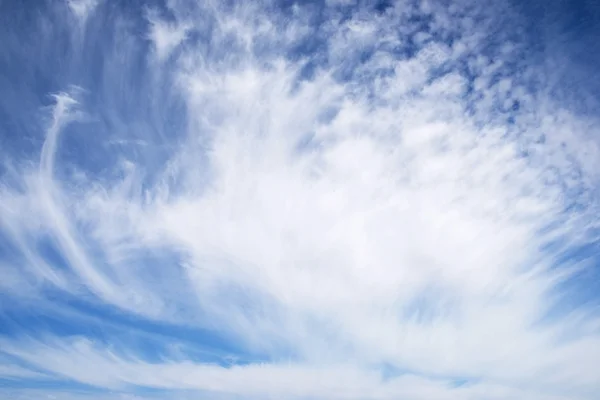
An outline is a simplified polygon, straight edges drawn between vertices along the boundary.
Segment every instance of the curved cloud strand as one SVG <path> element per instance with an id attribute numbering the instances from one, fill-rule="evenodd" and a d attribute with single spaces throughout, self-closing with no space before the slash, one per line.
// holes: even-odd
<path id="1" fill-rule="evenodd" d="M 599 388 L 600 329 L 594 252 L 598 237 L 598 120 L 557 89 L 558 72 L 549 69 L 523 11 L 504 3 L 486 7 L 469 2 L 451 3 L 398 1 L 356 6 L 343 1 L 306 4 L 201 2 L 180 1 L 138 6 L 85 1 L 40 6 L 39 15 L 2 33 L 8 46 L 1 67 L 21 80 L 3 80 L 2 168 L 0 172 L 0 248 L 1 287 L 0 374 L 5 396 L 17 398 L 137 398 L 510 399 L 592 399 Z M 1 4 L 16 19 L 24 14 L 20 7 Z"/>

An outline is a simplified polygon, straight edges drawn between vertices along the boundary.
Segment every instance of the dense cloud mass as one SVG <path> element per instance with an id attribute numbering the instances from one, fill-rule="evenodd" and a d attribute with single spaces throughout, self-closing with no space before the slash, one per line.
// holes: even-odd
<path id="1" fill-rule="evenodd" d="M 0 397 L 19 399 L 407 399 L 549 399 L 592 400 L 600 390 L 600 323 L 597 261 L 600 154 L 594 85 L 588 68 L 546 18 L 536 25 L 529 11 L 510 2 L 448 1 L 212 1 L 121 2 L 106 0 L 61 0 L 35 3 L 0 1 L 0 219 Z"/>

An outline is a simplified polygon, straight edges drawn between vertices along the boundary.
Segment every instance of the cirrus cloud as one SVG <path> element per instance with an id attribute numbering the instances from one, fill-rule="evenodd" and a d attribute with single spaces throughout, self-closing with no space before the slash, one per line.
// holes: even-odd
<path id="1" fill-rule="evenodd" d="M 459 1 L 446 8 L 436 2 L 397 1 L 374 6 L 340 3 L 288 5 L 271 2 L 249 4 L 173 1 L 139 10 L 99 3 L 71 2 L 45 10 L 29 29 L 50 29 L 42 50 L 50 54 L 66 47 L 68 72 L 59 77 L 38 70 L 25 87 L 42 111 L 29 116 L 25 100 L 2 128 L 6 139 L 0 189 L 0 226 L 2 282 L 2 379 L 18 379 L 24 399 L 38 392 L 39 374 L 56 385 L 46 393 L 67 397 L 225 396 L 255 398 L 408 398 L 423 399 L 592 398 L 597 389 L 600 325 L 593 289 L 595 267 L 589 255 L 597 242 L 598 122 L 546 90 L 555 77 L 536 56 L 521 14 L 506 3 L 487 7 Z M 40 63 L 46 57 L 31 51 L 34 43 L 14 52 L 13 62 Z M 72 12 L 87 25 L 73 37 Z M 31 137 L 18 139 L 18 124 L 30 125 Z M 83 385 L 94 393 L 75 395 L 69 385 Z M 8 42 L 19 39 L 16 27 L 5 34 Z M 36 130 L 30 118 L 41 116 L 43 129 Z M 35 86 L 42 76 L 53 84 Z"/>

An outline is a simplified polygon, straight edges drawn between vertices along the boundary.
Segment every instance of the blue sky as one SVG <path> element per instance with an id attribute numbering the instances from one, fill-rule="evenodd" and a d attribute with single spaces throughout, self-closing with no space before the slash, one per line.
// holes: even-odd
<path id="1" fill-rule="evenodd" d="M 598 87 L 600 7 L 590 2 L 368 1 L 331 0 L 238 2 L 177 0 L 136 2 L 101 0 L 0 1 L 0 391 L 1 399 L 200 399 L 595 399 L 600 389 L 600 294 L 599 243 L 600 131 Z"/>

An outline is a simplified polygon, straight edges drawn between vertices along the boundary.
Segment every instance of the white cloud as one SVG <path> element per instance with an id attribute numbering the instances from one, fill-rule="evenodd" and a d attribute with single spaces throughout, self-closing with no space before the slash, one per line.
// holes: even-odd
<path id="1" fill-rule="evenodd" d="M 150 13 L 148 17 L 150 24 L 150 29 L 149 36 L 154 46 L 156 58 L 160 61 L 165 60 L 185 39 L 191 29 L 191 25 L 183 23 L 168 23 L 157 17 L 154 13 Z"/>
<path id="2" fill-rule="evenodd" d="M 535 399 L 557 399 L 568 398 L 547 394 L 535 394 L 526 389 L 521 389 L 483 382 L 457 387 L 449 379 L 429 379 L 410 374 L 388 379 L 384 381 L 376 371 L 364 371 L 348 365 L 341 365 L 263 364 L 255 364 L 244 366 L 221 367 L 216 365 L 187 362 L 148 363 L 129 357 L 121 357 L 114 350 L 99 348 L 86 340 L 76 340 L 71 342 L 21 343 L 16 351 L 13 343 L 3 342 L 3 346 L 9 353 L 17 355 L 43 369 L 51 369 L 63 377 L 79 382 L 118 390 L 131 384 L 161 389 L 173 389 L 220 393 L 232 396 L 243 395 L 249 398 L 284 398 L 389 399 L 408 396 L 415 399 L 483 398 L 490 399 L 526 396 Z M 89 366 L 81 369 L 81 365 Z"/>
<path id="3" fill-rule="evenodd" d="M 4 379 L 32 378 L 35 379 L 45 378 L 49 378 L 44 374 L 38 372 L 32 371 L 29 369 L 12 365 L 0 365 L 0 375 Z"/>
<path id="4" fill-rule="evenodd" d="M 68 7 L 71 11 L 77 18 L 81 25 L 84 25 L 87 20 L 92 13 L 99 4 L 99 0 L 67 0 Z"/>
<path id="5" fill-rule="evenodd" d="M 547 393 L 564 393 L 565 398 L 591 398 L 600 380 L 596 367 L 600 346 L 597 312 L 582 309 L 579 323 L 570 312 L 546 319 L 556 292 L 574 266 L 566 260 L 555 270 L 559 253 L 545 246 L 555 238 L 573 247 L 594 240 L 596 198 L 578 212 L 564 212 L 569 203 L 580 199 L 566 189 L 581 186 L 589 191 L 597 185 L 598 149 L 585 133 L 597 130 L 597 121 L 585 121 L 531 90 L 524 76 L 496 77 L 510 71 L 511 53 L 501 52 L 495 60 L 479 53 L 485 32 L 457 11 L 430 9 L 434 17 L 430 29 L 410 25 L 417 8 L 398 5 L 388 14 L 370 18 L 364 12 L 349 21 L 332 19 L 323 26 L 327 59 L 315 67 L 314 76 L 300 80 L 302 66 L 271 49 L 303 39 L 309 30 L 260 14 L 260 7 L 208 8 L 197 13 L 215 19 L 211 42 L 182 47 L 175 67 L 153 62 L 149 67 L 174 78 L 175 90 L 187 109 L 186 131 L 165 165 L 149 165 L 132 155 L 122 165 L 122 180 L 58 181 L 53 174 L 61 130 L 73 114 L 74 97 L 58 95 L 37 171 L 25 170 L 23 191 L 2 187 L 2 228 L 24 255 L 28 275 L 76 294 L 80 283 L 97 296 L 96 300 L 154 320 L 213 329 L 235 339 L 244 348 L 265 355 L 274 362 L 227 368 L 192 362 L 149 363 L 134 355 L 121 356 L 87 341 L 3 341 L 3 350 L 37 366 L 83 383 L 114 389 L 126 384 L 174 389 L 189 389 L 258 397 L 467 399 L 554 398 Z M 204 28 L 191 12 L 184 24 L 173 2 L 176 22 L 167 22 L 151 12 L 149 34 L 159 61 L 171 57 L 193 27 Z M 29 243 L 43 233 L 51 236 L 68 261 L 68 273 L 46 263 Z M 373 366 L 385 364 L 411 372 L 385 382 Z M 481 383 L 453 389 L 449 377 L 477 378 Z M 524 102 L 512 123 L 505 122 L 505 113 L 516 100 Z M 401 50 L 412 35 L 421 46 L 412 57 Z M 177 253 L 173 259 L 151 263 L 143 255 Z M 284 365 L 280 360 L 289 348 L 297 361 Z M 373 52 L 371 60 L 355 65 L 364 52 Z M 442 39 L 451 33 L 458 36 L 452 47 Z M 470 77 L 458 65 L 470 65 Z"/>

